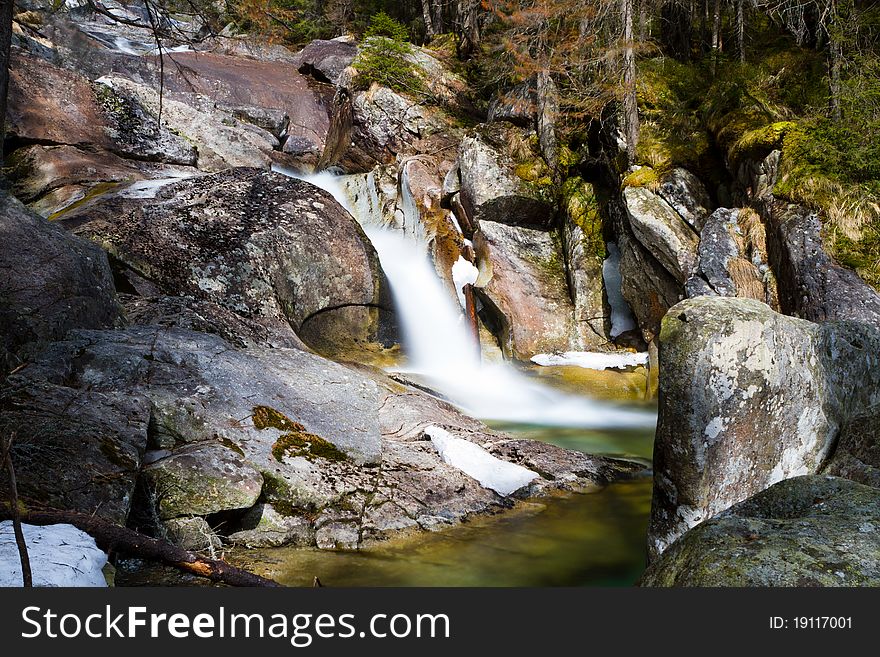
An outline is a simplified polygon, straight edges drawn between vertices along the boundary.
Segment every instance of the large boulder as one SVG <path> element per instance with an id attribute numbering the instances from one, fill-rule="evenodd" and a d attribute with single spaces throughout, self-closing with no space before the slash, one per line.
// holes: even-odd
<path id="1" fill-rule="evenodd" d="M 851 441 L 852 421 L 858 418 L 857 428 L 880 420 L 880 330 L 859 322 L 815 324 L 775 313 L 767 305 L 748 299 L 701 297 L 684 301 L 672 308 L 664 319 L 660 340 L 660 410 L 654 450 L 655 482 L 649 537 L 649 556 L 656 557 L 689 528 L 784 479 L 822 471 L 832 457 L 842 459 L 859 440 Z M 860 456 L 866 459 L 871 452 L 861 451 Z"/>
<path id="2" fill-rule="evenodd" d="M 480 274 L 476 283 L 478 294 L 489 312 L 497 315 L 501 325 L 500 342 L 506 356 L 528 361 L 535 354 L 566 350 L 577 347 L 574 343 L 573 309 L 568 293 L 562 261 L 550 234 L 544 231 L 499 223 L 483 219 L 474 240 Z"/>
<path id="3" fill-rule="evenodd" d="M 176 450 L 171 454 L 153 462 L 144 468 L 143 478 L 155 500 L 155 505 L 161 519 L 166 520 L 174 518 L 199 515 L 203 516 L 224 511 L 250 508 L 256 503 L 262 490 L 263 478 L 258 471 L 246 463 L 242 455 L 225 446 L 214 443 L 188 445 Z"/>
<path id="4" fill-rule="evenodd" d="M 628 186 L 624 189 L 623 198 L 632 232 L 639 241 L 679 284 L 683 285 L 690 276 L 696 263 L 696 252 L 699 241 L 697 233 L 662 197 L 645 187 Z"/>
<path id="5" fill-rule="evenodd" d="M 872 586 L 880 586 L 880 490 L 839 478 L 813 475 L 788 479 L 736 505 L 684 534 L 647 570 L 640 582 L 642 586 L 733 586 L 737 587 Z"/>
<path id="6" fill-rule="evenodd" d="M 592 490 L 643 471 L 642 465 L 597 457 L 495 433 L 431 395 L 393 381 L 371 368 L 352 369 L 299 349 L 237 349 L 217 336 L 161 326 L 139 326 L 121 330 L 81 332 L 54 344 L 15 377 L 20 388 L 45 387 L 56 380 L 70 398 L 85 394 L 88 414 L 125 424 L 107 405 L 123 400 L 149 410 L 139 416 L 141 441 L 150 427 L 145 481 L 152 495 L 142 495 L 136 518 L 159 520 L 165 533 L 190 542 L 192 523 L 168 523 L 176 518 L 203 517 L 234 543 L 252 545 L 287 543 L 342 549 L 356 548 L 394 535 L 451 525 L 476 514 L 496 512 L 512 505 L 513 499 L 568 490 Z M 118 492 L 114 478 L 83 467 L 75 452 L 67 451 L 54 460 L 32 458 L 24 482 L 41 482 L 43 496 L 64 509 L 69 502 L 53 489 L 73 477 L 92 482 L 94 501 Z M 468 444 L 492 465 L 530 469 L 534 477 L 504 495 L 467 474 L 469 464 L 441 454 L 425 431 L 441 429 L 453 440 Z M 69 431 L 58 438 L 78 447 L 84 427 L 69 418 L 70 400 L 41 395 L 42 412 L 68 424 Z M 37 424 L 26 448 L 33 456 L 56 444 L 56 435 Z M 29 418 L 12 415 L 6 428 L 13 429 Z M 215 543 L 206 524 L 196 522 L 204 531 L 207 548 Z"/>
<path id="7" fill-rule="evenodd" d="M 300 73 L 310 75 L 323 82 L 337 84 L 341 74 L 353 62 L 358 50 L 356 44 L 338 40 L 314 40 L 308 44 L 297 54 L 295 63 Z"/>
<path id="8" fill-rule="evenodd" d="M 462 205 L 467 213 L 471 223 L 486 220 L 504 224 L 547 229 L 552 223 L 554 212 L 534 184 L 530 183 L 515 174 L 516 166 L 511 159 L 485 137 L 478 134 L 471 134 L 462 140 L 459 149 L 459 172 L 461 184 L 460 196 Z"/>
<path id="9" fill-rule="evenodd" d="M 60 227 L 31 212 L 17 200 L 5 194 L 0 194 L 0 237 L 4 246 L 0 251 L 0 270 L 4 271 L 0 283 L 0 372 L 7 371 L 21 362 L 18 352 L 26 343 L 59 340 L 72 328 L 96 328 L 112 325 L 119 313 L 112 276 L 105 253 L 93 244 L 68 234 Z"/>
<path id="10" fill-rule="evenodd" d="M 169 295 L 187 295 L 210 302 L 282 330 L 287 325 L 316 350 L 335 353 L 394 340 L 392 308 L 385 278 L 374 250 L 358 224 L 329 194 L 311 184 L 275 173 L 239 169 L 170 184 L 156 191 L 156 198 L 134 198 L 120 194 L 71 211 L 64 220 L 78 233 L 99 242 L 120 260 Z"/>
<path id="11" fill-rule="evenodd" d="M 855 273 L 836 264 L 823 247 L 821 222 L 817 214 L 802 206 L 777 201 L 766 204 L 763 212 L 768 224 L 768 244 L 772 265 L 779 283 L 779 301 L 783 312 L 815 321 L 854 319 L 865 321 L 880 327 L 880 295 Z"/>

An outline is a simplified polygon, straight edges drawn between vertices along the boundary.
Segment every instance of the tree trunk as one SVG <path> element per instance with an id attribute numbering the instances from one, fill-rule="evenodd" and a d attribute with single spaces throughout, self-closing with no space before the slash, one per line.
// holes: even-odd
<path id="1" fill-rule="evenodd" d="M 721 0 L 714 0 L 712 16 L 711 56 L 710 66 L 712 77 L 716 75 L 721 45 Z"/>
<path id="2" fill-rule="evenodd" d="M 426 31 L 426 35 L 429 40 L 438 34 L 436 33 L 432 17 L 431 4 L 430 0 L 421 0 L 422 13 Z"/>
<path id="3" fill-rule="evenodd" d="M 550 76 L 548 68 L 545 66 L 538 72 L 536 85 L 537 99 L 537 127 L 538 141 L 542 156 L 553 173 L 554 179 L 558 178 L 558 152 L 555 126 L 559 109 L 558 91 L 554 82 Z"/>
<path id="4" fill-rule="evenodd" d="M 469 59 L 479 46 L 481 39 L 479 21 L 480 0 L 457 0 L 456 11 L 457 57 L 462 60 Z"/>
<path id="5" fill-rule="evenodd" d="M 841 121 L 843 117 L 841 102 L 841 73 L 843 56 L 842 47 L 839 36 L 835 35 L 832 30 L 829 34 L 829 88 L 830 110 L 831 118 L 835 121 Z"/>
<path id="6" fill-rule="evenodd" d="M 442 0 L 428 0 L 431 6 L 432 16 L 432 21 L 435 35 L 444 34 L 445 28 L 443 13 L 443 4 Z"/>
<path id="7" fill-rule="evenodd" d="M 639 19 L 638 23 L 639 27 L 638 37 L 640 42 L 645 42 L 648 36 L 647 32 L 648 16 L 648 4 L 649 0 L 639 0 Z"/>
<path id="8" fill-rule="evenodd" d="M 635 160 L 635 153 L 638 141 L 639 130 L 638 110 L 635 83 L 636 77 L 634 52 L 633 47 L 633 0 L 621 0 L 620 8 L 623 27 L 623 66 L 624 96 L 623 102 L 624 110 L 624 124 L 627 147 L 627 160 L 631 166 Z"/>
<path id="9" fill-rule="evenodd" d="M 709 0 L 703 0 L 700 20 L 700 51 L 705 55 L 706 50 L 708 30 Z"/>
<path id="10" fill-rule="evenodd" d="M 745 37 L 744 14 L 744 0 L 736 0 L 735 32 L 736 32 L 737 49 L 740 62 L 744 64 L 746 60 L 745 47 Z"/>
<path id="11" fill-rule="evenodd" d="M 41 526 L 63 523 L 71 524 L 94 538 L 98 546 L 107 553 L 114 551 L 145 559 L 160 561 L 188 573 L 233 586 L 260 587 L 277 587 L 282 586 L 274 581 L 238 568 L 224 561 L 204 558 L 165 541 L 149 537 L 132 530 L 87 514 L 69 511 L 35 511 L 22 514 L 22 519 L 25 523 Z M 7 511 L 0 511 L 0 520 L 10 515 Z"/>
<path id="12" fill-rule="evenodd" d="M 12 24 L 14 9 L 14 0 L 0 0 L 0 168 L 4 163 L 3 145 L 5 147 L 5 123 L 9 85 L 9 70 L 11 50 Z M 1 177 L 4 184 L 0 184 L 0 188 L 5 187 L 5 177 Z"/>

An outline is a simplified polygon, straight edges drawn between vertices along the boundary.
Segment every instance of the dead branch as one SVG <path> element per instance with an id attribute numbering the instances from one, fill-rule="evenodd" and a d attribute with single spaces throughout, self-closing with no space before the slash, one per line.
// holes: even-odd
<path id="1" fill-rule="evenodd" d="M 27 546 L 22 529 L 15 474 L 12 458 L 11 449 L 16 435 L 12 434 L 0 444 L 0 470 L 4 467 L 7 469 L 10 494 L 11 513 L 15 538 L 19 554 L 22 572 L 23 587 L 28 588 L 33 587 L 32 574 Z"/>
<path id="2" fill-rule="evenodd" d="M 188 573 L 231 586 L 252 587 L 281 587 L 279 583 L 234 566 L 224 561 L 205 558 L 163 540 L 146 536 L 135 531 L 96 517 L 77 512 L 53 510 L 24 512 L 20 518 L 26 523 L 41 526 L 62 523 L 70 524 L 91 535 L 101 549 L 108 553 L 114 551 L 149 560 L 159 561 Z M 3 508 L 0 512 L 0 520 L 12 514 Z"/>

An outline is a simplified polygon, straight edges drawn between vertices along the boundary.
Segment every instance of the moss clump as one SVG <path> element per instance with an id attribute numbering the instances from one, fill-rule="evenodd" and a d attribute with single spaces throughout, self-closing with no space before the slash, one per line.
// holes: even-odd
<path id="1" fill-rule="evenodd" d="M 274 428 L 283 431 L 305 431 L 304 427 L 300 424 L 291 420 L 285 415 L 277 410 L 267 406 L 255 406 L 252 410 L 252 419 L 255 427 L 259 430 L 264 430 L 270 428 Z"/>
<path id="2" fill-rule="evenodd" d="M 259 430 L 273 428 L 284 432 L 273 445 L 271 451 L 273 456 L 277 461 L 282 462 L 285 456 L 301 456 L 310 460 L 314 458 L 320 458 L 333 461 L 343 461 L 347 458 L 345 454 L 328 441 L 316 435 L 307 432 L 303 425 L 290 419 L 282 413 L 268 406 L 255 406 L 252 417 L 255 427 Z"/>
<path id="3" fill-rule="evenodd" d="M 295 456 L 301 456 L 308 459 L 315 458 L 321 458 L 333 461 L 342 461 L 346 459 L 346 455 L 326 440 L 316 435 L 303 431 L 299 432 L 291 432 L 281 435 L 272 447 L 273 457 L 281 463 L 286 455 Z"/>
<path id="4" fill-rule="evenodd" d="M 660 186 L 660 175 L 653 167 L 643 166 L 628 174 L 622 181 L 622 188 L 629 187 L 644 187 L 656 192 Z"/>
<path id="5" fill-rule="evenodd" d="M 603 223 L 599 205 L 594 192 L 593 186 L 579 177 L 574 177 L 566 180 L 562 186 L 562 206 L 565 210 L 568 218 L 582 230 L 583 236 L 583 244 L 586 252 L 604 260 L 606 253 L 605 243 L 603 235 Z"/>
<path id="6" fill-rule="evenodd" d="M 729 162 L 733 166 L 746 159 L 761 159 L 773 150 L 782 147 L 784 139 L 787 133 L 795 128 L 796 124 L 790 120 L 772 123 L 743 133 L 731 146 L 728 153 Z"/>
<path id="7" fill-rule="evenodd" d="M 122 184 L 118 182 L 102 182 L 93 186 L 87 191 L 83 197 L 67 206 L 49 215 L 48 220 L 52 221 L 60 218 L 71 211 L 100 196 Z"/>

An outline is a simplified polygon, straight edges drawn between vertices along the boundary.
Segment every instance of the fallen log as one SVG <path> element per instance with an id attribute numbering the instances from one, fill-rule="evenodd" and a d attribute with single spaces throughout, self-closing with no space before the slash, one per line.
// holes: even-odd
<path id="1" fill-rule="evenodd" d="M 64 523 L 70 524 L 92 536 L 100 548 L 106 552 L 114 551 L 143 559 L 159 561 L 188 573 L 231 586 L 250 587 L 281 587 L 279 583 L 236 567 L 224 561 L 205 558 L 163 540 L 150 537 L 135 531 L 93 516 L 76 512 L 51 510 L 23 512 L 20 516 L 23 523 L 41 526 Z M 13 513 L 8 509 L 0 509 L 0 520 L 10 519 Z"/>

